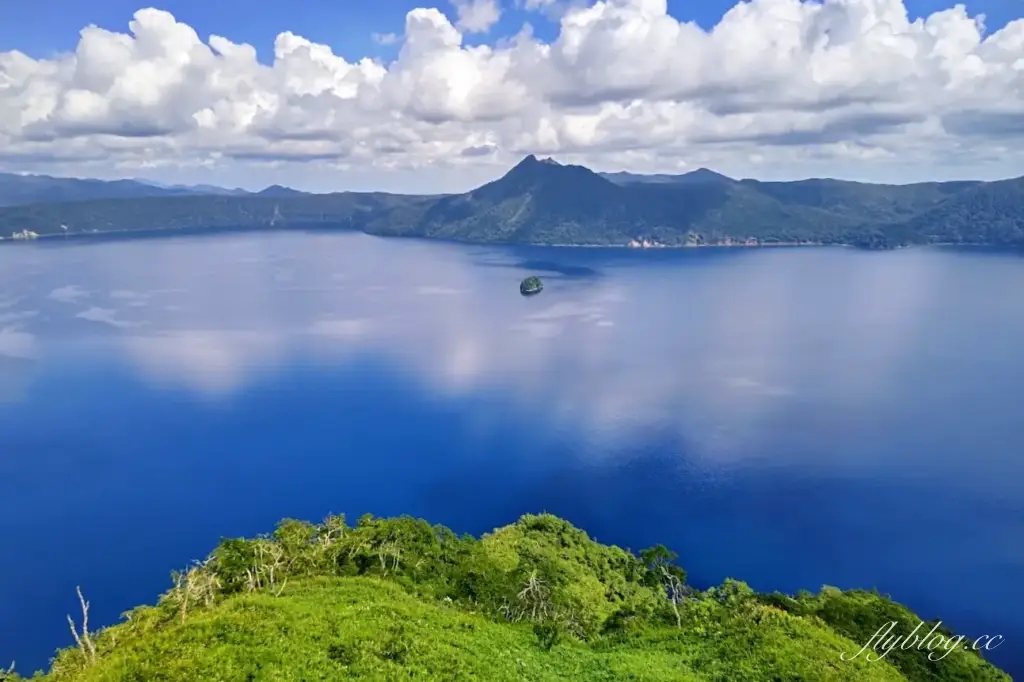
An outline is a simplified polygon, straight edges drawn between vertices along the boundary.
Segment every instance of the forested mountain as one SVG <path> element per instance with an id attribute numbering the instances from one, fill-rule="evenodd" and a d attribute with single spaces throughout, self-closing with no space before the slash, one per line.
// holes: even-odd
<path id="1" fill-rule="evenodd" d="M 245 190 L 224 188 L 208 185 L 165 185 L 139 180 L 128 179 L 111 181 L 6 173 L 0 173 L 0 206 L 10 206 L 39 203 L 71 202 L 92 200 L 193 195 L 229 195 L 238 196 L 251 194 Z M 295 190 L 274 186 L 262 191 L 273 194 L 282 191 L 304 194 Z"/>
<path id="2" fill-rule="evenodd" d="M 1024 245 L 1024 178 L 994 182 L 955 182 L 883 185 L 823 179 L 782 182 L 735 180 L 706 169 L 680 175 L 645 176 L 595 173 L 589 169 L 528 156 L 501 178 L 463 194 L 436 196 L 412 196 L 377 193 L 308 194 L 276 185 L 256 194 L 234 195 L 186 194 L 182 189 L 155 196 L 144 192 L 160 190 L 136 183 L 139 195 L 83 201 L 65 200 L 70 190 L 55 191 L 50 201 L 0 208 L 0 236 L 27 229 L 42 235 L 85 233 L 238 227 L 242 228 L 318 226 L 353 229 L 381 235 L 432 237 L 486 243 L 625 245 L 636 242 L 665 246 L 792 243 L 839 244 L 878 248 L 930 243 Z"/>
<path id="3" fill-rule="evenodd" d="M 8 206 L 44 202 L 62 202 L 101 199 L 177 195 L 191 193 L 183 188 L 160 187 L 133 180 L 104 181 L 91 179 L 61 178 L 38 175 L 24 175 L 5 173 L 0 173 L 0 206 Z"/>

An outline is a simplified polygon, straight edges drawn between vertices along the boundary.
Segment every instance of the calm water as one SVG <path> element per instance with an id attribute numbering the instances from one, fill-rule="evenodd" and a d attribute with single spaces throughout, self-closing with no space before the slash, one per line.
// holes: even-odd
<path id="1" fill-rule="evenodd" d="M 0 663 L 15 659 L 22 673 L 43 666 L 56 647 L 71 644 L 64 614 L 74 612 L 79 583 L 93 604 L 93 622 L 105 623 L 168 588 L 170 571 L 206 554 L 221 537 L 267 532 L 283 516 L 318 520 L 329 512 L 415 515 L 478 534 L 542 509 L 565 516 L 600 540 L 638 549 L 662 541 L 677 551 L 697 586 L 737 576 L 760 590 L 874 586 L 959 630 L 1007 638 L 991 658 L 1020 675 L 1024 669 L 1024 302 L 1024 257 L 923 249 L 871 254 L 841 249 L 661 251 L 478 248 L 330 234 L 247 235 L 86 243 L 6 245 L 0 257 Z M 517 285 L 528 273 L 545 276 L 544 294 L 523 299 Z"/>

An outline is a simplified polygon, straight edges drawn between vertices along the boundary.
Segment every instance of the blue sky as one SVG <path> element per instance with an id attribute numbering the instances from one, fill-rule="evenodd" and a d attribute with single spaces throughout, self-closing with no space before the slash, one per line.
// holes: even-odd
<path id="1" fill-rule="evenodd" d="M 275 35 L 288 29 L 315 42 L 330 45 L 336 53 L 350 59 L 366 56 L 389 58 L 392 49 L 375 43 L 371 34 L 401 33 L 406 12 L 416 7 L 437 7 L 454 19 L 455 13 L 450 1 L 416 2 L 405 0 L 294 0 L 290 2 L 253 2 L 249 0 L 167 0 L 157 3 L 147 3 L 142 0 L 2 0 L 3 7 L 0 11 L 0 50 L 18 49 L 34 57 L 48 57 L 56 52 L 72 50 L 77 42 L 79 29 L 91 24 L 124 33 L 135 10 L 150 6 L 169 11 L 182 21 L 193 26 L 204 40 L 211 33 L 254 45 L 263 59 L 268 59 Z M 737 3 L 733 0 L 668 0 L 669 12 L 678 19 L 693 20 L 705 28 L 713 26 L 729 8 Z M 1024 13 L 1024 4 L 1019 0 L 971 0 L 965 3 L 970 15 L 985 13 L 987 30 L 994 31 Z M 512 0 L 503 3 L 505 13 L 492 35 L 513 35 L 527 19 L 533 24 L 539 37 L 552 38 L 557 31 L 539 15 L 516 12 Z M 906 0 L 905 4 L 913 17 L 924 16 L 949 7 L 952 3 L 945 0 Z"/>

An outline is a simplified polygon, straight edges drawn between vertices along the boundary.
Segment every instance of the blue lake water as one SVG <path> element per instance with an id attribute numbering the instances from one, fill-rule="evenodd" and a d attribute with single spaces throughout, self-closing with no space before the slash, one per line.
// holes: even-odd
<path id="1" fill-rule="evenodd" d="M 760 590 L 874 587 L 959 631 L 1006 637 L 989 658 L 1020 676 L 1024 666 L 1024 259 L 1015 254 L 924 249 L 877 253 L 838 249 L 707 249 L 676 251 L 472 247 L 350 234 L 272 234 L 5 245 L 0 254 L 0 663 L 16 659 L 23 674 L 44 666 L 55 648 L 71 644 L 64 614 L 76 612 L 75 585 L 82 585 L 96 624 L 108 624 L 133 605 L 151 602 L 169 586 L 169 573 L 211 550 L 220 538 L 266 532 L 283 516 L 316 520 L 332 513 L 412 514 L 476 535 L 540 510 L 563 515 L 601 541 L 638 549 L 660 542 L 672 547 L 698 587 L 736 576 Z M 546 279 L 542 295 L 521 298 L 517 284 L 530 273 Z"/>

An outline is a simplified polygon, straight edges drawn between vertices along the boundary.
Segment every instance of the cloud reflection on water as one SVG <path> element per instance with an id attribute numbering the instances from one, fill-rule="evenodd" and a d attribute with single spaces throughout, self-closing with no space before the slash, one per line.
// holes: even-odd
<path id="1" fill-rule="evenodd" d="M 722 253 L 722 268 L 697 267 L 712 255 L 692 254 L 648 267 L 600 267 L 600 258 L 588 253 L 589 265 L 576 262 L 578 252 L 548 250 L 542 260 L 510 250 L 374 238 L 363 235 L 279 234 L 113 243 L 50 250 L 50 276 L 89 284 L 90 291 L 108 291 L 108 308 L 92 307 L 77 316 L 112 327 L 107 334 L 147 380 L 226 399 L 295 359 L 336 364 L 369 353 L 402 366 L 437 391 L 455 394 L 498 388 L 532 406 L 542 400 L 548 414 L 611 450 L 646 429 L 667 429 L 685 437 L 697 453 L 721 462 L 749 457 L 755 444 L 815 413 L 811 404 L 831 404 L 856 413 L 861 402 L 884 394 L 920 342 L 942 289 L 944 257 L 927 251 L 886 254 L 792 251 Z M 550 279 L 543 295 L 526 299 L 517 294 L 524 263 L 540 263 L 562 274 Z M 0 354 L 24 353 L 35 347 L 32 333 L 9 327 L 0 332 Z M 67 303 L 89 295 L 81 286 L 53 282 L 49 297 Z"/>
<path id="2" fill-rule="evenodd" d="M 10 326 L 0 326 L 0 404 L 20 400 L 30 382 L 31 371 L 38 352 L 35 336 L 14 325 Z M 17 318 L 31 317 L 35 315 L 28 315 Z"/>
<path id="3" fill-rule="evenodd" d="M 15 326 L 0 327 L 0 356 L 17 359 L 33 359 L 36 355 L 36 344 L 34 335 L 21 330 Z"/>

